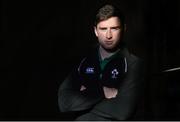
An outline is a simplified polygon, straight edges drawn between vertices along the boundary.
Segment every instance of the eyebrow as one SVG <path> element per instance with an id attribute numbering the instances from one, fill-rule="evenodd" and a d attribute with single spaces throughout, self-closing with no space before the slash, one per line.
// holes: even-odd
<path id="1" fill-rule="evenodd" d="M 120 26 L 115 26 L 113 27 L 109 27 L 113 29 L 120 28 L 122 27 Z"/>
<path id="2" fill-rule="evenodd" d="M 110 29 L 118 29 L 119 28 L 120 30 L 121 26 L 112 26 L 114 27 L 110 27 Z M 101 30 L 106 29 L 107 29 L 107 27 L 99 27 L 99 29 L 103 29 Z"/>
<path id="3" fill-rule="evenodd" d="M 106 29 L 108 27 L 99 27 L 99 29 Z"/>

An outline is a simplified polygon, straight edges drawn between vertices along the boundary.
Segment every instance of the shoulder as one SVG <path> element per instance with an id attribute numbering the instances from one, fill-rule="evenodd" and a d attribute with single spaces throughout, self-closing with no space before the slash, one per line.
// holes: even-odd
<path id="1" fill-rule="evenodd" d="M 96 67 L 94 66 L 98 65 L 99 57 L 98 56 L 98 52 L 96 48 L 92 48 L 87 51 L 89 52 L 85 52 L 87 53 L 81 57 L 80 62 L 78 66 L 78 70 L 79 69 L 83 67 Z"/>
<path id="2" fill-rule="evenodd" d="M 137 56 L 133 54 L 130 54 L 128 58 L 127 56 L 127 59 L 129 63 L 130 64 L 139 63 L 143 63 L 143 59 L 142 59 Z"/>
<path id="3" fill-rule="evenodd" d="M 85 53 L 85 54 L 81 56 L 81 61 L 90 60 L 97 60 L 98 56 L 98 48 L 96 47 L 90 47 L 92 48 L 88 48 L 88 49 Z"/>
<path id="4" fill-rule="evenodd" d="M 123 48 L 125 49 L 122 49 L 122 53 L 124 57 L 125 57 L 129 64 L 132 64 L 136 62 L 144 62 L 142 61 L 144 60 L 130 52 L 127 48 Z"/>
<path id="5" fill-rule="evenodd" d="M 126 48 L 122 49 L 122 54 L 126 60 L 127 61 L 128 69 L 135 68 L 143 68 L 144 66 L 144 60 L 141 58 L 137 56 L 132 53 Z"/>

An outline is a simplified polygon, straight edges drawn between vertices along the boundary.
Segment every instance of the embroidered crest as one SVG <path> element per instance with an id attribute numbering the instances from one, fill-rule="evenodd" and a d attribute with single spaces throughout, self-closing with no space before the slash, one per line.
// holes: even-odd
<path id="1" fill-rule="evenodd" d="M 118 77 L 116 76 L 120 73 L 116 70 L 118 69 L 113 69 L 115 70 L 112 70 L 111 74 L 112 72 L 112 78 L 115 79 Z"/>
<path id="2" fill-rule="evenodd" d="M 94 74 L 94 68 L 93 67 L 90 67 L 86 68 L 86 69 L 85 73 L 90 74 Z"/>

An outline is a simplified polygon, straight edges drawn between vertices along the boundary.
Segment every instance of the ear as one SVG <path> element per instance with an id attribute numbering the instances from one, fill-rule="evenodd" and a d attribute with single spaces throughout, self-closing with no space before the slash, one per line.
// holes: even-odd
<path id="1" fill-rule="evenodd" d="M 98 27 L 94 26 L 94 32 L 96 36 L 97 37 L 98 37 L 97 28 Z"/>

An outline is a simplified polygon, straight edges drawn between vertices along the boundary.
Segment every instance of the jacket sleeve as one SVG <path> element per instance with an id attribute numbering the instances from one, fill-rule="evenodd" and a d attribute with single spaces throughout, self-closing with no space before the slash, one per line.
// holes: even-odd
<path id="1" fill-rule="evenodd" d="M 138 97 L 139 97 L 141 92 L 142 92 L 143 85 L 144 83 L 143 84 L 144 75 L 143 77 L 144 68 L 143 64 L 139 59 L 134 61 L 129 65 L 128 72 L 128 73 L 123 83 L 118 90 L 118 94 L 116 97 L 116 98 L 109 99 L 105 99 L 103 100 L 94 107 L 91 111 L 92 113 L 105 118 L 109 118 L 111 120 L 126 120 L 130 118 L 133 113 L 135 109 L 136 105 L 138 101 Z"/>
<path id="2" fill-rule="evenodd" d="M 86 110 L 92 108 L 93 105 L 98 102 L 101 98 L 98 96 L 94 95 L 88 95 L 88 93 L 80 91 L 80 87 L 81 85 L 78 78 L 77 79 L 78 74 L 74 71 L 72 71 L 69 75 L 63 82 L 60 86 L 58 92 L 58 105 L 61 112 L 66 112 L 79 111 Z"/>

